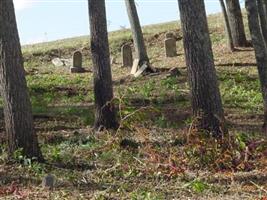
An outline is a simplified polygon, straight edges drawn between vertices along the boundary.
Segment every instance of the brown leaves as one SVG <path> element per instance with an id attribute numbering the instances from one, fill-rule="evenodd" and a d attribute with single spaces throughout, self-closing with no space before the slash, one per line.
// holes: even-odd
<path id="1" fill-rule="evenodd" d="M 29 195 L 28 191 L 22 191 L 22 190 L 17 183 L 13 181 L 9 186 L 0 187 L 0 197 L 9 196 L 7 195 L 12 195 L 18 199 L 25 199 Z"/>

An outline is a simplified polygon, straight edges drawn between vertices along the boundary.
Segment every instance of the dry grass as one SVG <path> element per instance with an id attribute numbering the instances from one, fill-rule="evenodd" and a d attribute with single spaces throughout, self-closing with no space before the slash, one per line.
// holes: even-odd
<path id="1" fill-rule="evenodd" d="M 50 63 L 53 57 L 70 58 L 74 50 L 81 49 L 85 57 L 85 66 L 90 72 L 91 64 L 88 37 L 73 38 L 49 43 L 33 45 L 23 47 L 28 82 L 34 110 L 35 124 L 47 163 L 40 165 L 20 156 L 18 151 L 15 158 L 19 163 L 7 162 L 4 141 L 2 136 L 0 160 L 0 198 L 5 199 L 145 199 L 237 199 L 265 200 L 267 195 L 266 168 L 267 164 L 266 153 L 266 139 L 261 135 L 262 113 L 262 105 L 254 54 L 251 48 L 241 49 L 233 53 L 227 50 L 223 29 L 223 21 L 220 15 L 211 15 L 209 19 L 215 62 L 220 82 L 220 88 L 233 145 L 231 149 L 216 147 L 213 139 L 192 137 L 188 142 L 188 131 L 193 120 L 191 115 L 189 90 L 180 29 L 176 22 L 145 27 L 144 32 L 150 58 L 153 65 L 162 70 L 159 74 L 135 79 L 129 75 L 130 69 L 121 68 L 120 48 L 123 43 L 131 41 L 129 29 L 110 33 L 110 44 L 112 55 L 117 61 L 112 66 L 116 103 L 121 109 L 121 129 L 116 132 L 93 133 L 90 127 L 93 122 L 93 109 L 92 72 L 76 75 L 70 74 L 67 68 L 56 68 Z M 177 44 L 179 56 L 174 58 L 165 58 L 163 41 L 166 31 L 174 31 L 178 39 Z M 40 186 L 42 178 L 46 173 L 53 173 L 57 178 L 57 183 L 54 191 L 46 191 Z M 173 67 L 178 67 L 182 74 L 177 77 L 167 77 L 168 69 Z M 3 135 L 4 129 L 3 121 L 1 121 L 1 131 Z"/>

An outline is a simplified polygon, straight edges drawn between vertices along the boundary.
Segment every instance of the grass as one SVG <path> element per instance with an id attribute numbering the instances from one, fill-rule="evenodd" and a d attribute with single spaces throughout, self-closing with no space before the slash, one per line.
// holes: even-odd
<path id="1" fill-rule="evenodd" d="M 91 130 L 94 120 L 94 111 L 93 78 L 91 72 L 76 75 L 70 73 L 67 67 L 56 67 L 51 64 L 51 59 L 55 57 L 71 58 L 73 52 L 78 49 L 82 51 L 84 56 L 84 65 L 88 72 L 92 70 L 89 41 L 88 36 L 67 39 L 46 43 L 23 46 L 23 52 L 28 85 L 32 102 L 36 128 L 42 151 L 47 161 L 43 164 L 34 163 L 32 159 L 22 157 L 19 150 L 14 157 L 16 163 L 7 162 L 6 144 L 1 142 L 0 164 L 1 168 L 0 196 L 6 199 L 13 199 L 17 197 L 32 199 L 153 199 L 263 199 L 266 194 L 266 179 L 260 175 L 266 173 L 266 140 L 262 140 L 261 129 L 263 107 L 253 49 L 248 48 L 233 53 L 228 51 L 221 14 L 209 15 L 209 23 L 215 61 L 226 117 L 233 142 L 233 148 L 225 149 L 219 146 L 217 142 L 206 138 L 199 138 L 189 134 L 193 119 L 191 114 L 189 89 L 181 38 L 177 42 L 179 57 L 165 59 L 163 38 L 167 31 L 173 31 L 179 39 L 182 35 L 179 23 L 173 22 L 148 26 L 144 27 L 144 35 L 151 63 L 162 71 L 159 75 L 134 78 L 129 76 L 130 69 L 121 68 L 120 48 L 125 43 L 132 43 L 130 30 L 115 31 L 109 34 L 111 56 L 117 60 L 112 66 L 114 86 L 115 102 L 120 109 L 118 118 L 122 119 L 120 128 L 117 132 L 108 131 L 96 134 Z M 58 178 L 54 192 L 42 190 L 40 185 L 43 177 L 50 172 Z M 231 179 L 240 177 L 239 173 L 253 174 L 256 170 L 252 185 L 251 178 L 244 178 L 230 185 Z M 178 67 L 181 73 L 178 77 L 168 77 L 168 68 Z M 12 186 L 20 192 L 6 190 Z M 250 155 L 245 162 L 248 147 Z M 4 128 L 3 119 L 2 121 L 1 132 Z M 222 182 L 217 176 L 222 176 Z"/>

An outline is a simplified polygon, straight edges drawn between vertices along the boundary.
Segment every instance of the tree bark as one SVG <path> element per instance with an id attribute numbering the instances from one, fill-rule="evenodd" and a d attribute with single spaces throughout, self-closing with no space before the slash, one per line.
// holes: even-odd
<path id="1" fill-rule="evenodd" d="M 221 98 L 218 85 L 213 56 L 205 9 L 204 0 L 178 0 L 182 25 L 184 46 L 186 59 L 186 63 L 188 68 L 189 80 L 192 96 L 192 103 L 193 113 L 199 130 L 204 130 L 210 133 L 215 137 L 221 138 L 226 131 L 224 129 L 224 116 Z"/>
<path id="2" fill-rule="evenodd" d="M 226 0 L 226 4 L 228 9 L 228 15 L 230 23 L 231 30 L 234 44 L 235 47 L 244 47 L 248 46 L 248 41 L 247 43 L 245 32 L 243 20 L 239 0 Z"/>
<path id="3" fill-rule="evenodd" d="M 220 2 L 220 3 L 222 10 L 223 15 L 225 23 L 225 27 L 226 31 L 225 29 L 228 39 L 228 44 L 229 48 L 232 52 L 236 49 L 234 49 L 234 45 L 232 36 L 230 24 L 229 19 L 227 13 L 226 7 L 224 1 L 225 0 L 219 0 Z"/>
<path id="4" fill-rule="evenodd" d="M 261 89 L 263 97 L 264 105 L 264 124 L 263 126 L 265 134 L 267 134 L 267 82 L 267 50 L 263 35 L 262 35 L 260 26 L 259 22 L 258 11 L 256 0 L 246 0 L 245 2 L 246 8 L 248 15 L 249 28 L 250 30 L 252 41 L 253 46 L 254 46 L 257 64 L 260 81 L 261 85 Z"/>
<path id="5" fill-rule="evenodd" d="M 25 72 L 23 66 L 23 60 L 17 27 L 14 6 L 12 0 L 0 0 L 0 5 L 0 74 L 1 94 L 3 98 L 4 106 L 4 113 L 5 123 L 8 145 L 8 152 L 11 157 L 15 151 L 21 148 L 24 155 L 28 158 L 35 158 L 40 161 L 44 161 L 38 145 L 37 136 L 34 130 L 32 110 L 25 77 Z"/>
<path id="6" fill-rule="evenodd" d="M 89 14 L 90 23 L 91 41 L 91 48 L 92 58 L 94 69 L 94 84 L 95 106 L 95 123 L 94 125 L 95 129 L 110 128 L 114 129 L 118 127 L 118 124 L 116 120 L 116 114 L 114 106 L 112 102 L 113 98 L 113 91 L 111 70 L 110 61 L 110 56 L 108 39 L 107 24 L 106 17 L 105 0 L 88 0 Z"/>
<path id="7" fill-rule="evenodd" d="M 257 0 L 257 4 L 258 10 L 260 21 L 261 27 L 261 31 L 264 38 L 265 42 L 267 42 L 267 21 L 266 14 L 264 9 L 264 5 L 262 0 Z"/>
<path id="8" fill-rule="evenodd" d="M 145 62 L 147 62 L 149 65 L 149 60 L 146 49 L 143 36 L 142 29 L 140 23 L 136 6 L 134 0 L 125 0 L 126 7 L 130 23 L 133 37 L 134 45 L 136 53 L 137 58 L 140 60 L 140 66 Z"/>
<path id="9" fill-rule="evenodd" d="M 267 21 L 267 0 L 262 0 L 264 11 L 266 18 Z"/>

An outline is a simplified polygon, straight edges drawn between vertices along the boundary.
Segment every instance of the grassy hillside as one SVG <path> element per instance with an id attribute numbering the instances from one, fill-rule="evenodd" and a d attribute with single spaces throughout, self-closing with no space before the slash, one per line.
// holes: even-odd
<path id="1" fill-rule="evenodd" d="M 23 46 L 23 52 L 28 84 L 33 106 L 36 128 L 47 164 L 32 163 L 17 152 L 15 159 L 20 160 L 21 164 L 6 163 L 5 147 L 2 143 L 0 157 L 1 175 L 0 192 L 16 180 L 16 187 L 29 199 L 65 199 L 147 199 L 263 199 L 266 194 L 267 185 L 266 168 L 266 140 L 262 140 L 261 129 L 263 108 L 253 48 L 240 49 L 232 53 L 227 49 L 222 16 L 218 14 L 209 16 L 209 24 L 215 62 L 219 78 L 222 97 L 230 134 L 234 139 L 234 147 L 224 150 L 208 138 L 198 140 L 190 135 L 192 121 L 189 90 L 182 41 L 182 35 L 179 23 L 173 22 L 143 27 L 145 39 L 152 65 L 160 70 L 159 74 L 135 78 L 129 76 L 130 69 L 121 67 L 120 47 L 125 43 L 132 43 L 130 30 L 120 30 L 109 34 L 110 47 L 113 60 L 112 69 L 115 95 L 122 127 L 116 132 L 107 132 L 94 134 L 90 128 L 94 120 L 92 72 L 89 40 L 88 36 L 68 39 L 33 45 Z M 74 50 L 82 50 L 84 57 L 84 65 L 88 72 L 84 74 L 70 74 L 68 67 L 54 67 L 51 62 L 54 57 L 70 58 Z M 164 47 L 164 34 L 169 31 L 175 31 L 179 56 L 174 58 L 165 58 Z M 41 178 L 48 173 L 54 174 L 57 178 L 56 190 L 51 192 L 40 189 Z M 182 74 L 177 77 L 168 77 L 168 69 L 178 67 Z M 16 198 L 12 191 L 6 199 Z M 4 131 L 3 119 L 0 131 Z"/>

